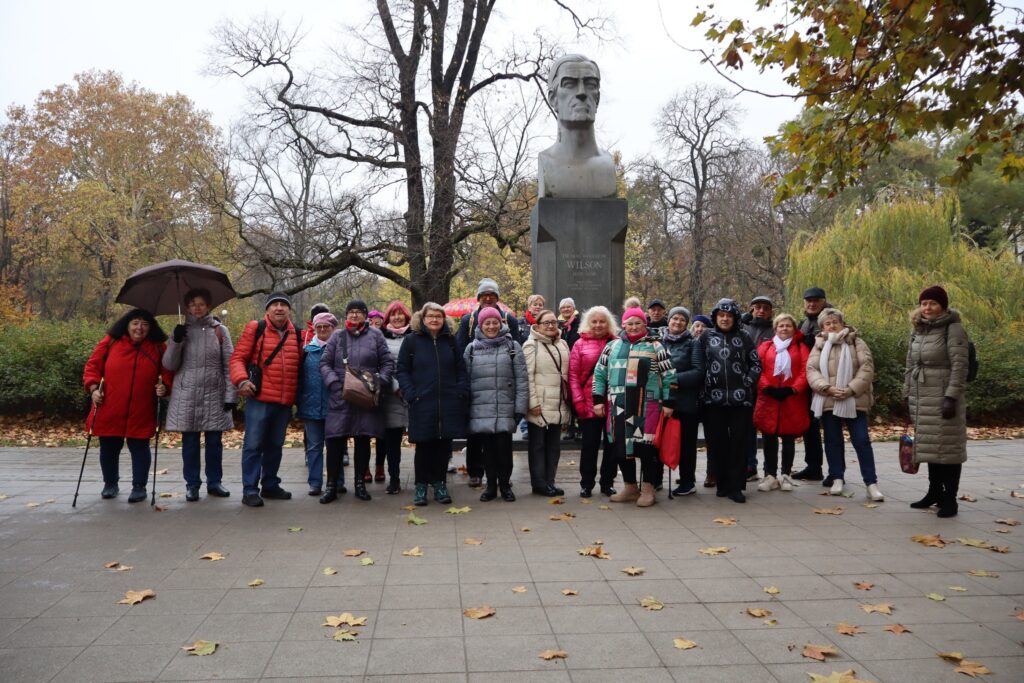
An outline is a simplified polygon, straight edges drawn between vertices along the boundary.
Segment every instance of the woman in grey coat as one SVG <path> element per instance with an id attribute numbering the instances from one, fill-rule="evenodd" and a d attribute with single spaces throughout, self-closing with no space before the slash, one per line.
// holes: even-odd
<path id="1" fill-rule="evenodd" d="M 222 432 L 234 428 L 232 412 L 238 401 L 237 389 L 230 381 L 228 367 L 233 348 L 229 332 L 210 312 L 211 295 L 207 289 L 193 289 L 185 294 L 184 301 L 187 312 L 185 324 L 175 326 L 162 360 L 164 368 L 176 373 L 166 421 L 166 430 L 182 432 L 182 456 L 187 502 L 198 501 L 201 482 L 200 471 L 200 433 L 205 432 L 206 479 L 208 495 L 227 497 L 231 493 L 222 486 Z"/>
<path id="2" fill-rule="evenodd" d="M 957 496 L 962 465 L 966 460 L 966 406 L 965 395 L 969 361 L 968 338 L 957 311 L 948 307 L 948 295 L 942 287 L 935 285 L 922 291 L 919 297 L 919 307 L 910 315 L 913 328 L 907 355 L 904 387 L 910 418 L 914 424 L 914 462 L 928 464 L 929 487 L 925 497 L 911 504 L 912 508 L 925 509 L 933 505 L 939 505 L 938 517 L 952 517 L 958 513 Z"/>
<path id="3" fill-rule="evenodd" d="M 333 500 L 329 495 L 335 489 L 341 468 L 341 445 L 349 438 L 354 438 L 354 485 L 355 497 L 368 502 L 371 497 L 360 474 L 368 470 L 370 459 L 372 438 L 381 438 L 384 434 L 384 415 L 379 406 L 373 409 L 358 408 L 342 398 L 347 365 L 354 369 L 377 374 L 379 386 L 387 387 L 391 385 L 394 363 L 382 333 L 367 323 L 368 310 L 364 302 L 354 299 L 347 305 L 345 327 L 333 334 L 324 349 L 319 368 L 324 383 L 330 390 L 329 404 L 325 430 L 327 446 L 327 487 L 321 502 Z"/>
<path id="4" fill-rule="evenodd" d="M 507 326 L 503 324 L 497 309 L 485 307 L 478 316 L 478 327 L 475 340 L 468 345 L 464 353 L 464 359 L 470 383 L 470 407 L 468 433 L 477 436 L 481 444 L 487 483 L 480 500 L 486 502 L 496 499 L 500 487 L 502 498 L 510 502 L 515 500 L 510 481 L 512 470 L 512 433 L 527 411 L 529 400 L 529 386 L 526 362 L 520 344 L 512 339 Z"/>

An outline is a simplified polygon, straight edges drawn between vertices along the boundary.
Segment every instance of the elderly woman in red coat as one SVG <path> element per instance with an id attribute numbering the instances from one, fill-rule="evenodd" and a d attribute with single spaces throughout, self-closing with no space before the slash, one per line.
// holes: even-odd
<path id="1" fill-rule="evenodd" d="M 132 503 L 144 500 L 151 459 L 149 440 L 156 431 L 156 400 L 166 395 L 172 376 L 161 364 L 167 337 L 151 314 L 143 309 L 133 309 L 116 321 L 95 348 L 85 366 L 83 379 L 86 390 L 90 393 L 93 406 L 87 419 L 87 426 L 100 441 L 100 462 L 104 480 L 103 499 L 117 497 L 119 475 L 118 468 L 119 454 L 126 440 L 132 459 L 132 491 L 127 501 Z"/>
<path id="2" fill-rule="evenodd" d="M 762 342 L 758 349 L 763 369 L 758 386 L 758 395 L 754 413 L 754 426 L 763 433 L 764 476 L 758 486 L 759 491 L 765 492 L 780 488 L 784 491 L 791 491 L 793 487 L 791 472 L 795 450 L 795 439 L 809 428 L 808 397 L 808 385 L 806 375 L 808 351 L 794 317 L 787 313 L 781 313 L 773 319 L 774 337 Z M 782 443 L 782 456 L 781 477 L 778 477 L 778 454 L 780 438 Z"/>

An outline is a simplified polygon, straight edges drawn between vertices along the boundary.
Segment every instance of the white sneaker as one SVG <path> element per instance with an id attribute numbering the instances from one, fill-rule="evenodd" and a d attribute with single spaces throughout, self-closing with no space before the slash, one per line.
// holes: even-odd
<path id="1" fill-rule="evenodd" d="M 782 491 L 788 492 L 793 490 L 794 485 L 790 475 L 784 474 L 781 477 L 781 482 L 780 487 Z"/>
<path id="2" fill-rule="evenodd" d="M 843 494 L 844 481 L 841 479 L 834 479 L 833 484 L 828 493 L 833 496 L 838 496 Z"/>
<path id="3" fill-rule="evenodd" d="M 766 475 L 765 476 L 758 485 L 757 489 L 762 492 L 770 491 L 779 487 L 779 482 L 773 475 Z"/>
<path id="4" fill-rule="evenodd" d="M 884 501 L 884 495 L 880 490 L 876 482 L 867 486 L 867 494 L 871 501 L 880 502 Z"/>

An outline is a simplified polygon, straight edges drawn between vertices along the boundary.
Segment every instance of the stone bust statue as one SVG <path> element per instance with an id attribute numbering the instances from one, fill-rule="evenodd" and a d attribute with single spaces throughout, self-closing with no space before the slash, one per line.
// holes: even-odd
<path id="1" fill-rule="evenodd" d="M 596 63 L 582 55 L 569 54 L 561 57 L 553 65 L 548 76 L 547 92 L 548 100 L 558 119 L 558 135 L 555 144 L 540 153 L 538 176 L 539 183 L 538 196 L 560 198 L 607 198 L 616 196 L 616 173 L 612 154 L 598 148 L 594 131 L 596 112 L 600 99 L 600 72 Z"/>

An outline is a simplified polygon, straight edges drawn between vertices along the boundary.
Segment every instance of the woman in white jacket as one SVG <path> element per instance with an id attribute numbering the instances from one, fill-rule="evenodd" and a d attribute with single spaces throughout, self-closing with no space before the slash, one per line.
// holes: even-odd
<path id="1" fill-rule="evenodd" d="M 527 366 L 529 381 L 529 408 L 527 416 L 528 430 L 529 467 L 533 492 L 540 495 L 553 496 L 564 495 L 564 491 L 554 485 L 559 456 L 561 430 L 571 419 L 568 388 L 569 349 L 567 343 L 561 339 L 556 315 L 551 310 L 543 310 L 537 317 L 529 338 L 523 345 L 523 352 Z"/>

